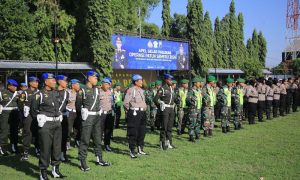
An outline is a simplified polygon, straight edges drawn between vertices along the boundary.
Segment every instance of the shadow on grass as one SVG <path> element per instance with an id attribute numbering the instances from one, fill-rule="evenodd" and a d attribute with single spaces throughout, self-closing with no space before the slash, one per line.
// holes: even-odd
<path id="1" fill-rule="evenodd" d="M 35 178 L 39 177 L 39 170 L 38 166 L 33 164 L 28 161 L 20 161 L 20 156 L 18 155 L 11 155 L 7 156 L 2 156 L 0 159 L 0 164 L 11 168 L 16 170 L 17 171 L 24 172 L 27 176 L 31 176 L 31 177 Z"/>

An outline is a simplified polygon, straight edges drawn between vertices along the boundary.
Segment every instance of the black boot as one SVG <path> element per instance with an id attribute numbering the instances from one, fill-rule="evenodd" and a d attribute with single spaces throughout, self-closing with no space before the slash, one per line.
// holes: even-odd
<path id="1" fill-rule="evenodd" d="M 167 150 L 168 147 L 166 142 L 164 141 L 162 141 L 161 144 L 161 149 L 166 150 Z"/>
<path id="2" fill-rule="evenodd" d="M 102 159 L 102 157 L 97 156 L 96 159 L 96 165 L 105 166 L 110 166 L 110 164 Z"/>
<path id="3" fill-rule="evenodd" d="M 85 160 L 80 160 L 80 169 L 83 171 L 89 171 L 90 169 L 87 165 Z"/>
<path id="4" fill-rule="evenodd" d="M 208 132 L 208 136 L 211 137 L 212 137 L 213 133 L 212 135 L 212 129 L 209 129 Z"/>
<path id="5" fill-rule="evenodd" d="M 145 152 L 144 151 L 143 146 L 138 146 L 138 154 L 143 155 L 149 155 Z"/>
<path id="6" fill-rule="evenodd" d="M 226 128 L 227 127 L 222 127 L 222 133 L 227 133 Z"/>
<path id="7" fill-rule="evenodd" d="M 204 137 L 207 137 L 208 135 L 208 130 L 204 130 Z"/>
<path id="8" fill-rule="evenodd" d="M 130 157 L 133 159 L 137 158 L 137 157 L 136 153 L 134 149 L 131 149 L 130 152 Z"/>
<path id="9" fill-rule="evenodd" d="M 154 132 L 155 130 L 154 126 L 151 126 L 151 132 Z"/>
<path id="10" fill-rule="evenodd" d="M 177 135 L 182 135 L 181 130 L 178 129 L 177 131 Z"/>
<path id="11" fill-rule="evenodd" d="M 195 139 L 200 139 L 200 134 L 196 134 Z"/>
<path id="12" fill-rule="evenodd" d="M 193 136 L 191 135 L 190 134 L 189 141 L 194 142 L 195 142 L 195 140 Z"/>
<path id="13" fill-rule="evenodd" d="M 40 171 L 40 178 L 38 179 L 43 180 L 48 180 L 47 171 L 48 170 L 44 169 Z"/>
<path id="14" fill-rule="evenodd" d="M 226 129 L 227 132 L 230 132 L 230 126 L 227 126 Z"/>
<path id="15" fill-rule="evenodd" d="M 64 177 L 60 172 L 58 164 L 57 166 L 53 166 L 52 172 L 52 176 L 55 178 L 64 178 Z"/>

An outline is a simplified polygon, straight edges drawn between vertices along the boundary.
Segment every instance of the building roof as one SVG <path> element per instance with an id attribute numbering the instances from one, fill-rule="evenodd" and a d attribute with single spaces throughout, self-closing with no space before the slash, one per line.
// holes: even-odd
<path id="1" fill-rule="evenodd" d="M 209 74 L 212 74 L 216 72 L 218 74 L 244 74 L 244 72 L 242 70 L 238 69 L 230 69 L 216 68 L 217 69 L 213 68 L 209 68 L 208 71 Z"/>
<path id="2" fill-rule="evenodd" d="M 272 73 L 272 72 L 266 69 L 261 70 L 263 71 L 263 74 L 267 75 L 271 75 Z"/>
<path id="3" fill-rule="evenodd" d="M 18 69 L 41 70 L 54 70 L 56 69 L 56 65 L 55 62 L 45 61 L 31 61 L 13 60 L 0 60 L 0 69 Z M 58 65 L 58 69 L 61 70 L 87 70 L 94 69 L 93 66 L 86 62 L 59 62 Z"/>

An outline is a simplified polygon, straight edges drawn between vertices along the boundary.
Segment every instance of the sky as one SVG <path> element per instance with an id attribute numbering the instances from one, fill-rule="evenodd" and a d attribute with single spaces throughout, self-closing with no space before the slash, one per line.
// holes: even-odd
<path id="1" fill-rule="evenodd" d="M 267 41 L 267 51 L 266 67 L 273 67 L 277 65 L 281 62 L 281 54 L 284 49 L 287 45 L 285 38 L 286 30 L 285 26 L 286 22 L 286 14 L 287 0 L 235 0 L 236 13 L 242 12 L 244 16 L 244 27 L 245 41 L 250 38 L 255 27 L 258 31 L 262 31 Z M 229 11 L 229 7 L 231 0 L 202 0 L 204 11 L 208 11 L 211 17 L 212 25 L 217 15 L 221 20 Z M 188 0 L 171 0 L 170 8 L 172 17 L 174 13 L 186 14 L 186 8 Z M 160 28 L 162 25 L 161 13 L 162 11 L 162 4 L 160 3 L 151 13 L 150 17 L 145 21 L 157 24 Z"/>

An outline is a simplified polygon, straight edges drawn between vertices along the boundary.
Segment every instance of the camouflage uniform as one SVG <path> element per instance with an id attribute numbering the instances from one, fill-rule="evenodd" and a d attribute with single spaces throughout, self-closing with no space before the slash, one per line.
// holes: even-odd
<path id="1" fill-rule="evenodd" d="M 234 111 L 234 125 L 236 130 L 238 130 L 242 127 L 241 122 L 243 117 L 243 113 L 244 95 L 245 93 L 242 86 L 240 85 L 235 86 L 237 87 L 232 88 L 232 95 L 235 106 Z M 238 79 L 239 84 L 240 83 L 244 83 L 245 81 L 242 79 Z"/>
<path id="2" fill-rule="evenodd" d="M 177 107 L 178 120 L 177 131 L 178 135 L 182 134 L 184 131 L 186 124 L 186 122 L 188 110 L 186 103 L 186 100 L 188 91 L 189 90 L 182 87 L 178 89 L 178 94 L 176 102 L 177 102 Z M 181 81 L 182 84 L 186 84 L 190 82 L 189 81 L 185 79 Z"/>
<path id="3" fill-rule="evenodd" d="M 203 89 L 203 105 L 203 111 L 202 118 L 203 124 L 204 136 L 208 136 L 206 135 L 212 136 L 212 131 L 214 127 L 215 117 L 214 111 L 214 107 L 216 103 L 216 95 L 213 87 L 209 84 L 207 84 Z M 208 82 L 215 82 L 215 77 L 211 76 L 208 77 Z"/>
<path id="4" fill-rule="evenodd" d="M 194 87 L 189 90 L 187 97 L 187 104 L 189 108 L 187 125 L 188 127 L 190 139 L 190 141 L 194 142 L 194 134 L 198 140 L 200 136 L 201 118 L 202 98 L 202 94 L 201 89 L 194 86 Z M 193 83 L 202 82 L 203 80 L 199 78 L 194 78 L 193 81 Z"/>
<path id="5" fill-rule="evenodd" d="M 222 107 L 221 112 L 221 122 L 222 132 L 225 133 L 230 131 L 230 127 L 231 109 L 231 92 L 230 88 L 226 85 L 222 87 L 218 93 L 217 98 L 220 103 Z M 234 82 L 234 80 L 230 78 L 228 78 L 227 81 L 228 84 Z"/>
<path id="6" fill-rule="evenodd" d="M 157 109 L 156 111 L 156 106 L 154 102 L 153 103 L 154 94 L 153 87 L 154 83 L 152 82 L 149 89 L 145 91 L 145 95 L 147 107 L 146 116 L 147 114 L 147 125 L 151 127 L 151 131 L 154 131 L 155 121 L 156 113 Z"/>

